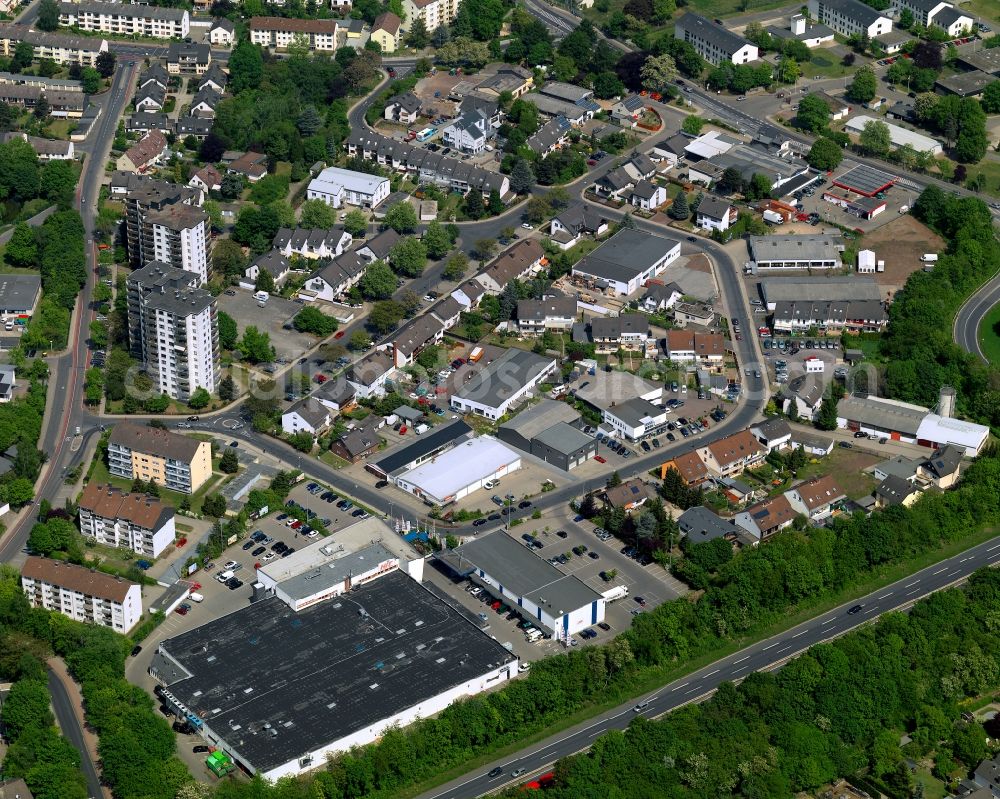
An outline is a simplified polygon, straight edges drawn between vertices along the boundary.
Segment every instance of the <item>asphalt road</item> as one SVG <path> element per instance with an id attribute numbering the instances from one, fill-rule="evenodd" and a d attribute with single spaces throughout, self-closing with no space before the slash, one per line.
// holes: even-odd
<path id="1" fill-rule="evenodd" d="M 489 764 L 448 784 L 421 795 L 418 799 L 467 799 L 498 790 L 508 782 L 524 783 L 533 775 L 546 770 L 556 760 L 588 749 L 596 737 L 610 730 L 626 728 L 637 714 L 650 718 L 668 713 L 687 704 L 707 698 L 724 682 L 741 680 L 754 671 L 772 670 L 815 644 L 838 637 L 891 611 L 904 609 L 922 597 L 964 580 L 979 567 L 1000 563 L 1000 541 L 998 537 L 914 574 L 860 599 L 845 604 L 782 633 L 750 646 L 663 687 L 651 694 L 625 704 L 501 760 Z M 496 766 L 503 768 L 503 774 L 492 781 L 486 775 Z M 512 781 L 508 776 L 515 768 L 526 768 L 525 774 Z M 852 614 L 847 611 L 856 604 L 862 606 L 859 612 Z M 648 703 L 637 711 L 637 703 Z"/>
<path id="2" fill-rule="evenodd" d="M 85 776 L 91 797 L 103 797 L 103 790 L 97 770 L 89 755 L 83 732 L 74 709 L 73 702 L 57 675 L 50 669 L 48 673 L 48 686 L 57 723 L 63 735 L 81 755 L 81 769 Z"/>
<path id="3" fill-rule="evenodd" d="M 979 330 L 984 318 L 993 307 L 1000 302 L 1000 275 L 997 275 L 985 284 L 962 305 L 956 315 L 953 332 L 956 343 L 965 350 L 979 357 L 983 362 L 989 362 L 982 350 L 979 339 Z"/>

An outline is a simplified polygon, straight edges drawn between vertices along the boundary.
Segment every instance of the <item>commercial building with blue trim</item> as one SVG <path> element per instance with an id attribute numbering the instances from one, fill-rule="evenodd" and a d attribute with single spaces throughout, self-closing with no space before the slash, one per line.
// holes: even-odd
<path id="1" fill-rule="evenodd" d="M 606 602 L 603 596 L 572 575 L 566 575 L 502 529 L 469 542 L 453 550 L 437 555 L 455 573 L 468 577 L 558 639 L 567 641 L 570 636 L 604 620 Z"/>

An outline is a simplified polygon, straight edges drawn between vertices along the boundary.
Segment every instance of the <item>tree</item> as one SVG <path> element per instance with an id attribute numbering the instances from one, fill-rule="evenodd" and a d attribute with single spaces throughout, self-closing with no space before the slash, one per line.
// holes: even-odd
<path id="1" fill-rule="evenodd" d="M 904 30 L 910 29 L 914 23 L 914 16 L 912 11 L 908 8 L 903 8 L 898 18 L 897 25 Z"/>
<path id="2" fill-rule="evenodd" d="M 656 56 L 651 55 L 647 58 L 640 72 L 643 88 L 653 92 L 664 92 L 670 87 L 677 74 L 677 64 L 669 53 Z"/>
<path id="3" fill-rule="evenodd" d="M 776 76 L 778 81 L 788 84 L 793 84 L 797 81 L 801 74 L 801 69 L 797 60 L 786 55 L 780 57 L 777 66 L 777 71 Z"/>
<path id="4" fill-rule="evenodd" d="M 47 727 L 53 724 L 54 720 L 49 710 L 50 698 L 46 683 L 38 681 L 23 679 L 13 683 L 3 705 L 2 717 L 8 739 L 15 740 L 29 727 Z"/>
<path id="5" fill-rule="evenodd" d="M 245 188 L 245 179 L 243 175 L 232 173 L 227 173 L 222 178 L 220 185 L 220 192 L 222 196 L 227 199 L 234 199 L 238 198 Z"/>
<path id="6" fill-rule="evenodd" d="M 59 26 L 60 10 L 57 0 L 41 0 L 38 9 L 38 15 L 35 23 L 38 29 L 49 32 L 56 31 Z"/>
<path id="7" fill-rule="evenodd" d="M 114 73 L 116 66 L 116 56 L 113 51 L 108 50 L 99 54 L 95 62 L 96 69 L 103 78 L 110 78 Z"/>
<path id="8" fill-rule="evenodd" d="M 223 311 L 219 311 L 217 315 L 217 320 L 219 335 L 219 341 L 221 349 L 230 350 L 236 348 L 238 339 L 238 334 L 237 325 L 234 319 L 227 313 Z"/>
<path id="9" fill-rule="evenodd" d="M 38 266 L 38 244 L 35 230 L 24 221 L 16 225 L 4 253 L 4 260 L 10 265 L 21 268 L 33 268 Z"/>
<path id="10" fill-rule="evenodd" d="M 694 136 L 699 135 L 706 121 L 701 116 L 689 115 L 684 118 L 681 128 L 684 132 Z"/>
<path id="11" fill-rule="evenodd" d="M 451 239 L 444 227 L 437 220 L 433 220 L 429 224 L 422 238 L 427 251 L 427 255 L 434 260 L 439 260 L 445 256 L 451 248 Z"/>
<path id="12" fill-rule="evenodd" d="M 246 361 L 253 364 L 274 361 L 275 353 L 268 333 L 261 331 L 255 326 L 248 326 L 244 331 L 239 347 Z"/>
<path id="13" fill-rule="evenodd" d="M 236 395 L 236 389 L 234 380 L 230 375 L 226 375 L 221 379 L 218 391 L 220 400 L 227 402 L 232 401 Z"/>
<path id="14" fill-rule="evenodd" d="M 469 263 L 468 258 L 464 252 L 458 251 L 449 257 L 442 272 L 442 276 L 447 280 L 458 281 L 464 277 L 468 269 Z"/>
<path id="15" fill-rule="evenodd" d="M 87 67 L 82 70 L 81 79 L 83 90 L 86 94 L 95 94 L 100 90 L 101 84 L 101 77 L 99 72 L 95 69 L 91 67 Z"/>
<path id="16" fill-rule="evenodd" d="M 368 266 L 358 285 L 363 297 L 370 300 L 384 300 L 391 297 L 397 286 L 397 277 L 391 268 L 383 261 L 376 261 Z"/>
<path id="17" fill-rule="evenodd" d="M 607 99 L 625 94 L 625 86 L 619 78 L 614 72 L 607 71 L 599 74 L 594 78 L 593 85 L 595 96 L 601 99 Z"/>
<path id="18" fill-rule="evenodd" d="M 828 394 L 822 401 L 821 405 L 814 424 L 817 429 L 825 431 L 829 431 L 837 429 L 837 408 L 838 400 Z"/>
<path id="19" fill-rule="evenodd" d="M 913 49 L 911 54 L 913 63 L 917 68 L 939 70 L 943 67 L 944 61 L 944 54 L 943 49 L 940 43 L 922 40 Z"/>
<path id="20" fill-rule="evenodd" d="M 317 307 L 310 305 L 301 309 L 293 319 L 293 327 L 300 332 L 310 333 L 320 338 L 325 338 L 336 332 L 338 324 L 335 318 L 324 313 Z"/>
<path id="21" fill-rule="evenodd" d="M 430 371 L 438 366 L 441 355 L 441 349 L 434 345 L 427 345 L 420 353 L 417 357 L 417 363 L 426 370 Z"/>
<path id="22" fill-rule="evenodd" d="M 317 132 L 323 125 L 323 118 L 317 110 L 315 105 L 309 103 L 301 111 L 296 121 L 296 127 L 302 135 L 306 137 L 311 136 Z"/>
<path id="23" fill-rule="evenodd" d="M 485 206 L 483 202 L 482 194 L 480 190 L 473 188 L 468 194 L 465 199 L 464 206 L 464 212 L 471 220 L 479 220 L 485 213 Z"/>
<path id="24" fill-rule="evenodd" d="M 525 209 L 525 217 L 528 222 L 532 224 L 540 224 L 550 217 L 552 213 L 552 209 L 550 203 L 544 197 L 533 197 L 527 201 Z"/>
<path id="25" fill-rule="evenodd" d="M 239 463 L 235 448 L 227 447 L 220 460 L 219 467 L 220 471 L 227 474 L 234 474 L 238 471 Z"/>
<path id="26" fill-rule="evenodd" d="M 886 155 L 891 148 L 891 140 L 889 128 L 884 122 L 873 120 L 866 123 L 859 136 L 859 146 L 863 152 L 869 155 Z"/>
<path id="27" fill-rule="evenodd" d="M 415 237 L 405 237 L 392 246 L 390 253 L 390 261 L 396 272 L 409 277 L 418 277 L 422 274 L 427 258 L 427 248 L 423 241 Z"/>
<path id="28" fill-rule="evenodd" d="M 257 275 L 255 282 L 255 290 L 270 293 L 275 292 L 275 281 L 273 275 L 266 269 L 262 268 L 258 268 Z"/>
<path id="29" fill-rule="evenodd" d="M 806 157 L 806 159 L 810 166 L 816 169 L 829 171 L 834 169 L 841 163 L 843 156 L 842 148 L 830 139 L 823 137 L 816 140 Z"/>
<path id="30" fill-rule="evenodd" d="M 418 17 L 412 21 L 407 37 L 407 42 L 409 46 L 415 49 L 420 50 L 426 47 L 430 41 L 430 37 L 422 17 Z"/>
<path id="31" fill-rule="evenodd" d="M 10 65 L 11 71 L 18 73 L 29 67 L 34 59 L 34 48 L 29 42 L 21 41 L 15 46 L 14 55 Z"/>
<path id="32" fill-rule="evenodd" d="M 321 199 L 313 199 L 304 201 L 301 207 L 300 224 L 302 228 L 319 229 L 328 229 L 334 226 L 336 219 L 336 214 L 333 208 Z"/>
<path id="33" fill-rule="evenodd" d="M 473 247 L 473 253 L 479 260 L 484 261 L 488 260 L 496 252 L 497 246 L 497 242 L 493 239 L 486 238 L 476 241 Z"/>
<path id="34" fill-rule="evenodd" d="M 515 163 L 510 175 L 510 188 L 517 194 L 526 194 L 531 191 L 535 184 L 535 177 L 527 161 L 520 157 Z"/>
<path id="35" fill-rule="evenodd" d="M 847 90 L 847 96 L 850 101 L 861 103 L 866 103 L 871 101 L 875 97 L 877 89 L 877 81 L 874 71 L 870 65 L 864 65 L 855 72 L 854 78 Z"/>
<path id="36" fill-rule="evenodd" d="M 187 403 L 192 409 L 200 410 L 208 406 L 211 401 L 211 397 L 208 391 L 203 387 L 198 387 L 190 396 Z"/>
<path id="37" fill-rule="evenodd" d="M 680 192 L 675 199 L 668 210 L 668 215 L 672 219 L 680 221 L 687 220 L 691 214 L 684 192 Z"/>
<path id="38" fill-rule="evenodd" d="M 439 50 L 450 41 L 450 32 L 447 26 L 442 24 L 437 27 L 432 34 L 431 41 L 434 47 Z"/>
<path id="39" fill-rule="evenodd" d="M 417 228 L 417 219 L 416 212 L 412 204 L 406 201 L 402 201 L 390 207 L 385 214 L 384 221 L 385 225 L 402 234 L 411 233 Z"/>
<path id="40" fill-rule="evenodd" d="M 375 303 L 368 317 L 369 323 L 375 331 L 383 335 L 392 331 L 404 316 L 404 308 L 398 303 L 391 300 L 386 300 Z"/>
<path id="41" fill-rule="evenodd" d="M 216 492 L 207 495 L 204 497 L 201 510 L 204 515 L 220 518 L 224 517 L 226 513 L 226 498 L 221 494 Z"/>
<path id="42" fill-rule="evenodd" d="M 980 98 L 981 108 L 988 114 L 996 114 L 1000 113 L 1000 80 L 994 80 L 986 86 Z"/>
<path id="43" fill-rule="evenodd" d="M 224 275 L 227 279 L 241 277 L 247 266 L 247 259 L 241 247 L 235 242 L 230 239 L 220 239 L 215 244 L 212 251 L 212 263 L 213 269 L 216 274 Z"/>
<path id="44" fill-rule="evenodd" d="M 357 209 L 352 209 L 346 213 L 343 223 L 344 230 L 354 237 L 359 237 L 367 230 L 368 224 L 368 218 L 363 212 Z"/>
<path id="45" fill-rule="evenodd" d="M 371 337 L 362 330 L 356 330 L 351 335 L 348 341 L 349 348 L 355 351 L 364 351 L 371 347 L 372 343 Z"/>
<path id="46" fill-rule="evenodd" d="M 252 43 L 247 39 L 241 39 L 235 46 L 230 54 L 228 65 L 229 69 L 229 90 L 236 94 L 248 89 L 254 89 L 259 87 L 263 78 L 263 60 L 260 48 Z"/>
<path id="47" fill-rule="evenodd" d="M 801 100 L 795 118 L 796 125 L 802 129 L 815 133 L 824 130 L 829 125 L 830 111 L 826 101 L 814 94 L 810 94 Z"/>

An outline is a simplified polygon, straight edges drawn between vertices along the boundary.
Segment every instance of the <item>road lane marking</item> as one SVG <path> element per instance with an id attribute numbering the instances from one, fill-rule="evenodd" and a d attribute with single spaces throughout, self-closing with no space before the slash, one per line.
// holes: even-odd
<path id="1" fill-rule="evenodd" d="M 762 651 L 766 651 L 781 643 L 781 641 L 777 641 L 765 647 L 764 647 Z"/>
<path id="2" fill-rule="evenodd" d="M 999 544 L 985 550 L 988 552 L 991 552 L 999 548 L 1000 548 L 1000 544 Z"/>
<path id="3" fill-rule="evenodd" d="M 715 674 L 719 673 L 720 669 L 715 669 L 715 670 L 704 675 L 702 676 L 705 678 L 712 676 Z"/>
<path id="4" fill-rule="evenodd" d="M 734 662 L 734 666 L 745 661 L 749 659 L 749 656 L 747 656 L 743 658 Z"/>
<path id="5" fill-rule="evenodd" d="M 915 585 L 919 584 L 919 580 L 909 583 L 903 587 L 908 588 L 910 588 Z"/>
<path id="6" fill-rule="evenodd" d="M 808 630 L 804 629 L 799 632 L 792 635 L 793 639 L 794 638 L 798 637 L 806 633 Z"/>
<path id="7" fill-rule="evenodd" d="M 685 682 L 675 687 L 673 690 L 678 690 L 690 684 L 688 683 L 690 682 Z"/>
<path id="8" fill-rule="evenodd" d="M 832 617 L 828 619 L 824 621 L 823 621 L 821 626 L 824 626 L 833 622 L 836 620 L 836 617 Z"/>
<path id="9" fill-rule="evenodd" d="M 971 556 L 961 560 L 960 563 L 963 563 L 971 560 L 973 559 Z"/>
<path id="10" fill-rule="evenodd" d="M 945 567 L 933 572 L 933 575 L 937 575 L 942 573 L 946 571 L 948 567 Z"/>
<path id="11" fill-rule="evenodd" d="M 893 594 L 889 593 L 877 598 L 876 602 L 877 601 L 880 601 L 888 598 Z"/>

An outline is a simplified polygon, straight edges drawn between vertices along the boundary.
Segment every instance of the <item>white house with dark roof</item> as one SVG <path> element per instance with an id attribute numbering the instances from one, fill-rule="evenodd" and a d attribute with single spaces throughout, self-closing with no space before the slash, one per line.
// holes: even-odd
<path id="1" fill-rule="evenodd" d="M 340 208 L 344 203 L 365 208 L 374 208 L 387 198 L 390 192 L 390 183 L 388 179 L 380 176 L 329 166 L 310 182 L 307 189 L 307 199 L 319 199 L 335 208 Z"/>
<path id="2" fill-rule="evenodd" d="M 668 237 L 625 227 L 573 266 L 572 275 L 577 279 L 620 296 L 632 295 L 649 280 L 655 277 L 680 257 L 681 241 Z"/>
<path id="3" fill-rule="evenodd" d="M 549 234 L 550 239 L 563 250 L 569 249 L 577 243 L 584 234 L 600 236 L 609 231 L 608 220 L 599 207 L 584 203 L 578 202 L 567 207 L 551 220 Z"/>
<path id="4" fill-rule="evenodd" d="M 245 271 L 244 275 L 250 282 L 248 287 L 255 284 L 261 270 L 268 272 L 274 280 L 276 286 L 280 286 L 287 277 L 291 270 L 291 265 L 286 257 L 275 249 L 256 258 Z"/>
<path id="5" fill-rule="evenodd" d="M 223 18 L 215 18 L 210 26 L 208 36 L 210 44 L 217 47 L 230 47 L 234 44 L 235 31 L 235 27 L 231 20 Z"/>
<path id="6" fill-rule="evenodd" d="M 464 113 L 450 125 L 445 128 L 442 134 L 443 140 L 446 145 L 466 153 L 477 154 L 484 151 L 487 144 L 495 135 L 495 131 L 484 112 L 477 110 L 471 110 Z"/>
<path id="7" fill-rule="evenodd" d="M 383 116 L 385 120 L 405 125 L 413 124 L 418 118 L 421 106 L 421 100 L 412 92 L 408 92 L 392 97 L 387 101 Z"/>
<path id="8" fill-rule="evenodd" d="M 656 209 L 666 201 L 666 191 L 664 187 L 642 178 L 633 188 L 629 200 L 631 205 L 647 211 L 651 211 Z"/>
<path id="9" fill-rule="evenodd" d="M 894 25 L 889 17 L 858 0 L 808 0 L 807 7 L 810 17 L 828 26 L 841 35 L 848 36 L 865 34 L 871 39 L 892 31 Z"/>
<path id="10" fill-rule="evenodd" d="M 690 43 L 700 55 L 712 64 L 717 66 L 725 61 L 738 65 L 751 63 L 759 58 L 759 49 L 755 44 L 728 30 L 724 26 L 692 13 L 685 13 L 675 24 L 674 37 Z"/>
<path id="11" fill-rule="evenodd" d="M 353 243 L 353 237 L 341 228 L 323 229 L 291 228 L 279 228 L 271 245 L 286 258 L 296 255 L 309 259 L 334 258 L 343 254 Z"/>
<path id="12" fill-rule="evenodd" d="M 640 95 L 634 94 L 629 94 L 614 104 L 611 109 L 611 117 L 620 125 L 624 127 L 634 127 L 642 115 L 645 107 L 645 101 Z"/>
<path id="13" fill-rule="evenodd" d="M 558 296 L 537 300 L 519 300 L 516 314 L 519 331 L 523 335 L 534 336 L 554 331 L 563 332 L 571 331 L 577 316 L 577 302 L 575 298 Z"/>
<path id="14" fill-rule="evenodd" d="M 564 116 L 556 116 L 545 124 L 527 140 L 527 146 L 540 157 L 544 157 L 558 149 L 567 141 L 572 126 Z"/>
<path id="15" fill-rule="evenodd" d="M 696 225 L 703 229 L 724 231 L 737 221 L 738 212 L 735 206 L 726 199 L 712 195 L 705 195 L 698 206 L 696 214 Z"/>
<path id="16" fill-rule="evenodd" d="M 945 30 L 952 36 L 959 36 L 964 30 L 971 29 L 974 25 L 974 20 L 970 16 L 959 11 L 953 4 L 939 0 L 897 0 L 896 5 L 900 11 L 906 9 L 912 13 L 915 24 L 926 27 L 931 25 L 935 25 Z"/>
<path id="17" fill-rule="evenodd" d="M 670 309 L 683 298 L 684 292 L 676 282 L 663 283 L 659 282 L 650 282 L 642 301 L 642 308 L 648 312 L 652 312 Z"/>
<path id="18" fill-rule="evenodd" d="M 363 276 L 368 263 L 365 259 L 359 257 L 356 252 L 344 252 L 344 253 L 312 273 L 304 285 L 304 291 L 308 293 L 312 299 L 324 300 L 332 302 L 345 293 L 358 283 Z"/>
<path id="19" fill-rule="evenodd" d="M 282 415 L 282 428 L 285 433 L 292 435 L 306 431 L 314 437 L 331 425 L 332 419 L 329 409 L 311 397 L 306 397 L 291 405 Z"/>
<path id="20" fill-rule="evenodd" d="M 642 314 L 630 313 L 612 317 L 596 317 L 590 322 L 591 335 L 597 353 L 611 353 L 623 349 L 627 351 L 638 351 L 646 355 L 650 349 L 655 349 L 655 339 L 651 338 L 648 318 Z"/>

